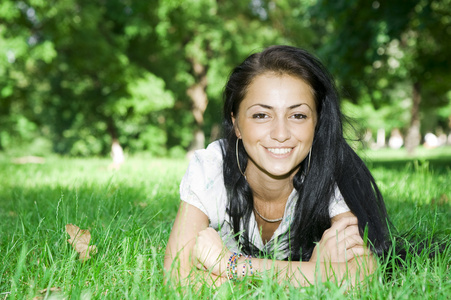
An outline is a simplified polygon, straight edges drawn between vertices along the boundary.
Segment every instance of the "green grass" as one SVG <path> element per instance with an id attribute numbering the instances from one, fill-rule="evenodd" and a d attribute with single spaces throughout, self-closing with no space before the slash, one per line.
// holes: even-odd
<path id="1" fill-rule="evenodd" d="M 245 299 L 250 298 L 271 299 L 275 298 L 380 299 L 445 298 L 451 295 L 450 269 L 451 251 L 449 245 L 443 254 L 432 260 L 425 255 L 409 259 L 405 268 L 395 269 L 390 279 L 383 275 L 386 265 L 382 265 L 372 280 L 349 291 L 330 282 L 304 288 L 297 288 L 276 284 L 267 276 L 260 281 L 224 284 L 219 290 L 205 286 L 200 289 L 165 285 L 162 271 L 164 250 L 179 202 L 178 185 L 189 162 L 182 160 L 130 158 L 120 171 L 108 171 L 109 159 L 74 159 L 54 157 L 47 159 L 44 165 L 14 165 L 5 155 L 0 157 L 0 299 L 43 299 L 50 296 L 77 299 L 146 299 L 189 298 Z M 451 200 L 451 154 L 442 153 L 436 157 L 418 155 L 420 161 L 414 162 L 395 152 L 387 152 L 381 157 L 378 152 L 367 152 L 366 158 L 386 200 L 393 223 L 402 232 L 413 228 L 426 237 L 433 233 L 450 238 Z M 97 245 L 98 253 L 85 263 L 80 262 L 69 244 L 65 228 L 68 222 L 91 231 L 93 244 Z M 41 293 L 42 289 L 59 288 L 58 292 Z"/>

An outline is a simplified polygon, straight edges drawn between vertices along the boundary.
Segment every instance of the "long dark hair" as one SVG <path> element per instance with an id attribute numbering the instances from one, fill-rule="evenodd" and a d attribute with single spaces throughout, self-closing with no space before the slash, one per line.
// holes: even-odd
<path id="1" fill-rule="evenodd" d="M 324 231 L 330 227 L 329 204 L 336 184 L 341 192 L 348 206 L 358 219 L 361 236 L 366 230 L 371 249 L 375 254 L 383 254 L 388 246 L 388 217 L 383 199 L 374 179 L 365 164 L 348 144 L 343 135 L 343 117 L 339 105 L 339 96 L 332 77 L 319 60 L 305 50 L 289 46 L 272 46 L 259 53 L 252 54 L 233 70 L 225 87 L 224 94 L 224 112 L 222 149 L 224 158 L 223 167 L 223 175 L 228 198 L 227 212 L 230 217 L 234 232 L 243 252 L 255 255 L 256 250 L 250 241 L 249 221 L 253 211 L 253 196 L 252 191 L 246 180 L 241 174 L 236 161 L 235 145 L 237 141 L 231 115 L 238 116 L 239 106 L 254 78 L 259 75 L 266 73 L 284 74 L 300 78 L 312 88 L 317 109 L 318 121 L 316 126 L 308 172 L 306 159 L 301 163 L 300 168 L 293 180 L 293 184 L 298 194 L 294 217 L 289 231 L 289 255 L 286 259 L 295 260 L 309 260 L 316 242 L 320 240 Z M 241 169 L 245 170 L 248 158 L 242 143 L 239 143 L 238 152 Z"/>

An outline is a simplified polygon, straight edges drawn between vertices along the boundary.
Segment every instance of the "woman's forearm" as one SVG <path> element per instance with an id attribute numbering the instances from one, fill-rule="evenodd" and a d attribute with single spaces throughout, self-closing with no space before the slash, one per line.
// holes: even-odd
<path id="1" fill-rule="evenodd" d="M 212 286 L 219 286 L 225 282 L 231 277 L 242 280 L 246 277 L 250 278 L 254 277 L 258 278 L 270 276 L 276 281 L 280 283 L 289 283 L 295 286 L 308 286 L 320 282 L 330 281 L 340 284 L 347 282 L 351 285 L 354 285 L 369 275 L 375 270 L 376 263 L 371 255 L 370 257 L 360 257 L 341 263 L 311 262 L 287 261 L 281 261 L 269 259 L 255 258 L 251 258 L 252 269 L 250 266 L 249 258 L 245 257 L 238 258 L 234 267 L 235 273 L 233 274 L 231 268 L 227 268 L 226 262 L 229 257 L 223 257 L 221 264 L 223 271 L 218 274 L 201 266 L 193 264 L 191 260 L 185 265 L 190 265 L 191 267 L 173 270 L 172 279 L 177 281 L 184 286 L 189 286 L 206 284 Z"/>
<path id="2" fill-rule="evenodd" d="M 271 276 L 279 282 L 288 282 L 296 286 L 307 286 L 322 281 L 333 281 L 339 284 L 347 281 L 353 285 L 357 282 L 363 280 L 364 277 L 372 273 L 374 269 L 375 263 L 372 258 L 366 259 L 359 257 L 343 263 L 310 262 L 288 261 L 281 261 L 266 259 L 251 258 L 253 275 L 258 277 L 263 276 Z M 236 271 L 236 277 L 239 279 L 250 274 L 249 261 L 244 258 L 240 258 L 237 262 Z"/>

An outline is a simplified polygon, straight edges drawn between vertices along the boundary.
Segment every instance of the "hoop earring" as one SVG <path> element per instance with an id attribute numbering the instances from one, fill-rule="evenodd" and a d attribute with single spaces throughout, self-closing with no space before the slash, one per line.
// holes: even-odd
<path id="1" fill-rule="evenodd" d="M 310 168 L 310 164 L 311 156 L 312 146 L 309 151 L 308 165 L 308 169 L 307 172 L 309 172 Z"/>
<path id="2" fill-rule="evenodd" d="M 239 170 L 242 175 L 242 176 L 246 178 L 246 176 L 242 170 L 240 165 L 238 151 L 239 138 L 237 138 L 236 143 L 236 155 L 237 163 Z"/>

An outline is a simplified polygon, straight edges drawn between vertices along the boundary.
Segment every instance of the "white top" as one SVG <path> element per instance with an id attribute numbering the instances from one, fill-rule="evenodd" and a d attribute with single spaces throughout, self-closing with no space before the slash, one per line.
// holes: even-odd
<path id="1" fill-rule="evenodd" d="M 224 185 L 223 170 L 223 158 L 221 148 L 219 141 L 215 141 L 205 149 L 195 151 L 194 155 L 182 180 L 180 186 L 180 196 L 182 200 L 194 206 L 202 211 L 208 217 L 211 227 L 218 231 L 222 239 L 229 250 L 233 252 L 240 252 L 238 244 L 233 237 L 233 231 L 230 219 L 226 211 L 227 199 L 227 193 Z M 285 249 L 284 245 L 288 242 L 286 234 L 289 228 L 297 199 L 297 193 L 294 188 L 287 201 L 283 218 L 279 226 L 274 233 L 270 241 L 264 245 L 258 229 L 254 214 L 251 215 L 249 227 L 252 231 L 250 235 L 251 241 L 256 247 L 265 252 L 271 253 L 275 250 L 274 257 L 281 260 L 288 256 L 288 252 L 278 251 L 278 248 Z M 334 194 L 330 201 L 329 212 L 330 217 L 332 217 L 350 210 L 346 204 L 337 186 L 336 185 Z M 281 247 L 273 247 L 276 242 Z"/>

